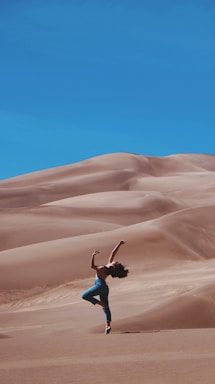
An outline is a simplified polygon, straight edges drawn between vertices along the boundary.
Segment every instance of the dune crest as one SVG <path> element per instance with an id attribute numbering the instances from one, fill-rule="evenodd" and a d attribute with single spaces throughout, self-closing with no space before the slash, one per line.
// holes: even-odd
<path id="1" fill-rule="evenodd" d="M 73 164 L 17 177 L 0 182 L 0 268 L 2 275 L 0 282 L 2 305 L 6 305 L 3 296 L 7 296 L 7 303 L 14 303 L 18 300 L 20 306 L 26 307 L 26 293 L 44 295 L 44 289 L 58 289 L 63 293 L 68 282 L 80 282 L 75 292 L 79 301 L 84 282 L 93 275 L 89 267 L 90 254 L 96 248 L 102 249 L 100 263 L 105 263 L 111 249 L 118 240 L 123 239 L 127 242 L 119 257 L 128 265 L 131 272 L 123 286 L 130 301 L 132 317 L 127 317 L 122 304 L 122 312 L 117 313 L 116 329 L 128 330 L 163 329 L 210 327 L 215 325 L 213 320 L 214 304 L 211 293 L 215 288 L 206 289 L 208 282 L 201 278 L 208 264 L 214 273 L 215 223 L 215 156 L 200 154 L 185 154 L 162 157 L 152 157 L 126 153 L 114 153 L 97 157 Z M 196 270 L 196 276 L 191 278 L 199 283 L 198 292 L 181 294 L 181 282 L 178 289 L 180 293 L 170 297 L 163 295 L 162 271 L 169 271 L 172 267 L 178 268 L 176 275 L 176 286 L 178 276 L 185 280 L 187 264 L 202 267 Z M 144 292 L 144 282 L 150 274 L 152 281 L 157 281 L 153 289 L 157 301 L 153 308 L 147 306 L 147 299 L 145 295 L 142 304 L 148 310 L 142 311 L 136 298 L 137 292 Z M 123 292 L 117 282 L 111 281 L 112 288 L 119 287 L 113 299 L 113 304 L 119 299 L 123 301 Z M 59 306 L 69 300 L 69 295 L 63 296 L 59 293 Z M 49 302 L 57 302 L 56 298 L 50 293 Z M 28 306 L 33 308 L 36 302 L 32 301 Z M 171 276 L 167 272 L 166 277 L 168 283 Z M 158 299 L 160 294 L 162 302 Z"/>

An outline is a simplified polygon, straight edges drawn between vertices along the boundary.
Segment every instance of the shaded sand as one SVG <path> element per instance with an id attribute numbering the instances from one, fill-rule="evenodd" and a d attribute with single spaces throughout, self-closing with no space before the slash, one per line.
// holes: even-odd
<path id="1" fill-rule="evenodd" d="M 163 384 L 214 383 L 215 373 L 214 361 L 215 311 L 215 155 L 179 155 L 157 158 L 124 153 L 100 156 L 75 164 L 17 177 L 0 182 L 0 344 L 0 376 L 2 384 L 49 383 L 132 383 Z M 101 309 L 81 300 L 81 293 L 94 283 L 94 274 L 90 267 L 91 252 L 98 248 L 102 252 L 96 256 L 96 261 L 102 264 L 106 263 L 110 251 L 119 240 L 125 240 L 126 244 L 120 249 L 117 259 L 128 266 L 130 273 L 126 279 L 109 279 L 111 309 L 113 318 L 111 334 L 104 336 L 104 318 Z"/>

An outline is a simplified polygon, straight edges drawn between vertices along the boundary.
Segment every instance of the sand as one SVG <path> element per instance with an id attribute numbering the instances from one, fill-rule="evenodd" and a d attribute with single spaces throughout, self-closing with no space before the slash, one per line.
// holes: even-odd
<path id="1" fill-rule="evenodd" d="M 215 328 L 215 155 L 183 154 L 164 157 L 150 157 L 126 153 L 117 153 L 97 157 L 78 163 L 12 178 L 0 182 L 0 344 L 0 379 L 1 384 L 50 383 L 64 384 L 71 383 L 114 383 L 178 384 L 195 383 L 213 384 L 215 379 L 215 348 L 214 344 Z M 90 266 L 91 254 L 95 248 L 101 251 L 96 257 L 97 264 L 105 264 L 113 247 L 120 239 L 126 242 L 120 249 L 116 258 L 129 268 L 129 276 L 124 279 L 108 279 L 112 317 L 112 329 L 109 335 L 104 334 L 105 319 L 101 308 L 80 299 L 82 292 L 94 283 L 95 275 Z"/>

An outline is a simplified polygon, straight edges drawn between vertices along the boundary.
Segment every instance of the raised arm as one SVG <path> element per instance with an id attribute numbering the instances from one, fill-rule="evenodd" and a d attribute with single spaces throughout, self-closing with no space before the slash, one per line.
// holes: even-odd
<path id="1" fill-rule="evenodd" d="M 91 268 L 97 270 L 97 266 L 95 264 L 95 260 L 94 262 L 95 255 L 99 253 L 100 251 L 99 250 L 95 250 L 92 255 L 91 262 Z"/>
<path id="2" fill-rule="evenodd" d="M 114 248 L 111 253 L 109 258 L 108 263 L 109 263 L 113 262 L 114 258 L 118 251 L 120 246 L 123 244 L 125 244 L 125 243 L 124 241 L 120 241 Z"/>

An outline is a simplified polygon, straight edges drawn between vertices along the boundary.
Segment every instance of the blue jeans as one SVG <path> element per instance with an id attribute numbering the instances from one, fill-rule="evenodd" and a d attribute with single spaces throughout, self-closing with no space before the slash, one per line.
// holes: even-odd
<path id="1" fill-rule="evenodd" d="M 110 312 L 108 300 L 109 288 L 105 281 L 101 279 L 97 278 L 95 282 L 95 285 L 87 290 L 82 294 L 82 298 L 90 302 L 94 305 L 98 303 L 98 300 L 93 296 L 100 296 L 100 300 L 102 301 L 105 306 L 106 307 L 102 307 L 103 310 L 105 314 L 106 320 L 107 322 L 111 322 L 111 312 Z"/>

